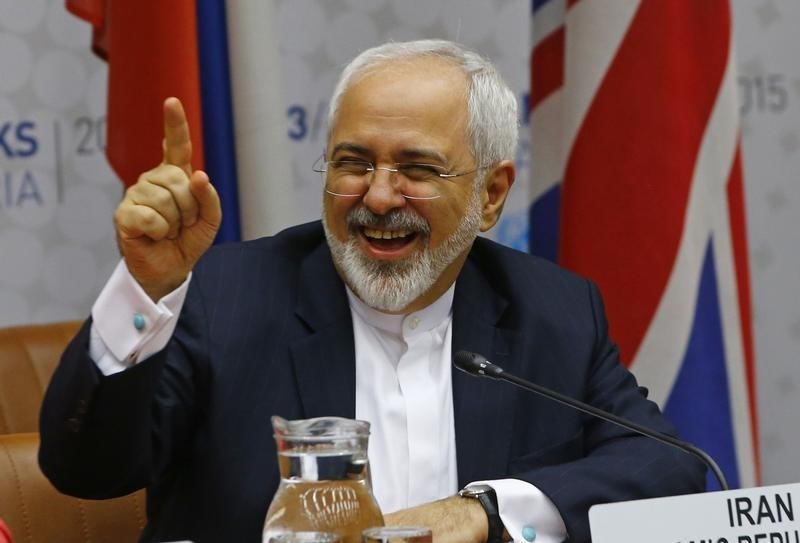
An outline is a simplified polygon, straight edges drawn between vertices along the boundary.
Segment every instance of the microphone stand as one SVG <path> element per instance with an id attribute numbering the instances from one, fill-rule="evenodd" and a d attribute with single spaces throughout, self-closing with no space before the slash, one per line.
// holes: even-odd
<path id="1" fill-rule="evenodd" d="M 573 408 L 621 427 L 651 438 L 690 454 L 702 461 L 714 474 L 722 490 L 730 490 L 727 481 L 719 466 L 706 452 L 694 445 L 664 433 L 654 430 L 595 407 L 506 372 L 500 367 L 490 362 L 481 355 L 464 351 L 458 351 L 453 358 L 454 365 L 459 369 L 471 375 L 506 381 L 519 387 Z"/>

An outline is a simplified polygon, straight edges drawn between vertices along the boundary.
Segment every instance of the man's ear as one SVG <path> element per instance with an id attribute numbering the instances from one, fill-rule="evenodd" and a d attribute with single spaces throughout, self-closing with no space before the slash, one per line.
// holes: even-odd
<path id="1" fill-rule="evenodd" d="M 480 227 L 481 232 L 486 232 L 496 224 L 501 214 L 502 210 L 510 189 L 515 179 L 516 170 L 512 161 L 508 160 L 503 160 L 491 169 L 487 176 L 482 194 L 482 219 Z"/>

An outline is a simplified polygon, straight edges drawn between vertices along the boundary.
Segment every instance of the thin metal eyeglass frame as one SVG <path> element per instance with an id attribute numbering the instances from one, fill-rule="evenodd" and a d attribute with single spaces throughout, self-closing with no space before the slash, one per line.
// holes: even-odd
<path id="1" fill-rule="evenodd" d="M 371 165 L 365 174 L 373 174 L 377 171 L 381 170 L 396 174 L 400 172 L 399 168 L 392 168 L 378 165 L 366 160 L 353 161 Z M 452 173 L 442 173 L 436 172 L 437 176 L 443 179 L 447 179 L 465 176 L 490 167 L 488 166 L 480 166 L 472 170 L 466 172 Z M 318 173 L 328 173 L 328 169 L 317 165 L 321 163 L 326 164 L 329 162 L 325 158 L 324 152 L 312 165 L 312 170 Z M 367 192 L 365 191 L 359 194 L 351 194 L 339 193 L 332 191 L 326 187 L 325 192 L 334 196 L 360 198 Z M 414 200 L 433 200 L 441 197 L 441 195 L 426 197 L 421 197 L 409 196 L 401 191 L 401 194 L 404 198 Z M 431 166 L 434 170 L 437 166 L 429 164 L 425 164 L 419 163 L 420 166 Z M 395 167 L 402 164 L 418 164 L 416 163 L 395 163 Z M 343 162 L 341 161 L 332 161 L 335 162 Z"/>

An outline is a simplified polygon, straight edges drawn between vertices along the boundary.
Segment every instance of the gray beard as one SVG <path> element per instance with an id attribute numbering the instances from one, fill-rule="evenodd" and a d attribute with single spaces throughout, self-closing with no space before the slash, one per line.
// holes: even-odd
<path id="1" fill-rule="evenodd" d="M 386 215 L 376 215 L 361 205 L 352 209 L 347 216 L 348 238 L 344 243 L 331 234 L 323 212 L 323 224 L 333 260 L 350 289 L 367 305 L 378 310 L 388 312 L 399 312 L 430 289 L 448 266 L 471 245 L 478 233 L 481 221 L 480 192 L 474 189 L 464 215 L 457 229 L 436 249 L 430 249 L 430 227 L 424 219 L 407 208 L 393 210 Z M 422 249 L 399 261 L 376 261 L 366 256 L 359 247 L 357 232 L 362 225 L 382 229 L 399 229 L 406 228 L 422 237 Z"/>

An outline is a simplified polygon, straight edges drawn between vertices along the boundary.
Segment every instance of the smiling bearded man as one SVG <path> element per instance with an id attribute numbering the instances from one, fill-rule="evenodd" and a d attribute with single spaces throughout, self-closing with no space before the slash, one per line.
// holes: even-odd
<path id="1" fill-rule="evenodd" d="M 92 309 L 92 316 L 69 346 L 52 379 L 41 410 L 40 467 L 59 490 L 84 498 L 107 498 L 147 487 L 147 525 L 139 541 L 262 542 L 268 507 L 282 481 L 269 416 L 297 419 L 331 416 L 368 421 L 371 425 L 368 453 L 372 490 L 388 525 L 429 526 L 437 543 L 499 543 L 517 541 L 589 543 L 588 510 L 593 504 L 699 491 L 706 480 L 700 463 L 653 440 L 586 417 L 581 413 L 453 370 L 452 358 L 460 349 L 483 354 L 512 373 L 665 433 L 674 431 L 619 360 L 595 285 L 550 263 L 476 236 L 496 225 L 514 179 L 518 131 L 517 98 L 488 60 L 449 41 L 390 43 L 363 52 L 345 68 L 331 100 L 326 150 L 312 168 L 324 174 L 323 218 L 259 240 L 211 247 L 221 222 L 221 203 L 206 173 L 192 168 L 192 143 L 184 111 L 174 97 L 164 102 L 164 159 L 128 189 L 114 216 L 122 259 Z M 317 470 L 318 464 L 299 462 L 304 479 L 350 479 L 350 470 Z M 322 508 L 341 510 L 349 503 L 335 500 Z"/>
<path id="2" fill-rule="evenodd" d="M 343 75 L 334 94 L 329 120 L 328 151 L 324 156 L 325 186 L 323 205 L 323 225 L 336 268 L 350 289 L 371 308 L 392 313 L 420 310 L 439 298 L 452 285 L 477 234 L 495 224 L 513 177 L 513 166 L 498 157 L 476 152 L 473 135 L 476 123 L 467 99 L 472 84 L 456 61 L 443 56 L 410 54 L 389 60 L 378 54 Z M 502 140 L 506 147 L 516 143 L 514 124 Z"/>

